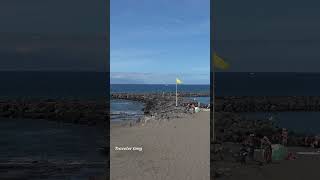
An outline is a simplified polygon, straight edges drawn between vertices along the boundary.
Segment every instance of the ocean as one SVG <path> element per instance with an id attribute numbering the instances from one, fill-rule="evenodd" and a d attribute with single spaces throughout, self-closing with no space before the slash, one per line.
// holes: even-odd
<path id="1" fill-rule="evenodd" d="M 110 89 L 111 93 L 155 93 L 170 92 L 175 93 L 176 89 L 176 85 L 174 84 L 170 84 L 166 85 L 162 84 L 111 84 Z M 201 92 L 205 93 L 210 92 L 210 85 L 188 85 L 180 84 L 182 85 L 178 85 L 178 91 L 181 92 L 196 92 L 201 93 Z"/>
<path id="2" fill-rule="evenodd" d="M 111 121 L 115 122 L 116 121 L 131 120 L 135 120 L 144 115 L 142 110 L 144 107 L 142 103 L 132 101 L 124 100 L 111 100 Z M 163 85 L 165 84 L 112 84 L 110 87 L 112 93 L 155 93 L 170 92 L 175 93 L 176 84 Z M 178 86 L 178 92 L 189 92 L 210 93 L 210 85 L 182 85 L 184 84 Z M 210 104 L 210 97 L 196 97 L 196 100 L 202 103 L 206 104 Z"/>
<path id="3" fill-rule="evenodd" d="M 297 73 L 275 72 L 258 72 L 254 73 L 242 72 L 217 72 L 215 74 L 216 86 L 215 90 L 216 96 L 320 96 L 320 73 Z"/>
<path id="4" fill-rule="evenodd" d="M 104 163 L 105 156 L 97 149 L 105 146 L 105 132 L 102 128 L 90 127 L 83 125 L 67 124 L 43 120 L 25 119 L 14 119 L 0 118 L 0 162 L 6 162 L 9 160 L 30 159 L 34 161 L 46 160 L 53 161 L 76 161 L 97 162 Z M 53 175 L 45 179 L 51 180 L 60 179 L 73 179 L 86 180 L 92 176 L 104 175 L 106 167 L 106 165 L 102 165 L 89 168 L 85 168 L 75 169 L 69 172 L 50 173 Z M 15 169 L 11 169 L 14 172 L 24 173 L 23 170 Z"/>
<path id="5" fill-rule="evenodd" d="M 15 98 L 53 98 L 62 99 L 99 99 L 107 97 L 108 93 L 107 89 L 109 85 L 107 84 L 108 74 L 101 72 L 19 72 L 0 72 L 0 98 L 2 99 L 6 98 L 10 99 Z"/>
<path id="6" fill-rule="evenodd" d="M 242 72 L 215 72 L 216 84 L 215 90 L 216 96 L 320 96 L 320 73 L 305 73 L 263 72 L 250 73 Z M 281 112 L 273 114 L 265 113 L 250 113 L 245 115 L 252 119 L 267 119 L 271 117 L 275 120 L 279 127 L 284 127 L 299 132 L 316 133 L 320 133 L 320 112 Z"/>

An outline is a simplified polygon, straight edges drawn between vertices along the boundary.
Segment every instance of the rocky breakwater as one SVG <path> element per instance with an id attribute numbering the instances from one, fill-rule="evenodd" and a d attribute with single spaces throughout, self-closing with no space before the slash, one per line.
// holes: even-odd
<path id="1" fill-rule="evenodd" d="M 242 137 L 248 132 L 265 135 L 269 137 L 274 143 L 278 143 L 277 137 L 281 132 L 281 128 L 277 127 L 273 121 L 262 119 L 258 119 L 254 120 L 245 118 L 242 114 L 244 112 L 279 112 L 292 111 L 296 112 L 299 111 L 320 111 L 320 97 L 316 96 L 308 96 L 272 97 L 237 97 L 233 96 L 231 97 L 216 97 L 214 118 L 215 120 L 215 131 L 217 139 L 226 142 L 240 142 Z M 303 145 L 303 139 L 306 134 L 298 133 L 289 130 L 289 145 Z"/>
<path id="2" fill-rule="evenodd" d="M 47 99 L 45 100 L 0 100 L 0 117 L 7 118 L 13 118 L 36 119 L 43 119 L 70 123 L 85 124 L 89 125 L 104 124 L 107 122 L 108 116 L 107 110 L 108 106 L 106 101 L 89 101 L 67 100 L 57 100 Z"/>
<path id="3" fill-rule="evenodd" d="M 270 140 L 274 143 L 281 143 L 281 130 L 283 129 L 275 125 L 273 121 L 263 120 L 264 119 L 249 120 L 245 118 L 239 114 L 235 113 L 221 112 L 215 112 L 214 116 L 215 122 L 215 126 L 216 140 L 220 142 L 234 142 L 239 143 L 243 141 L 247 133 L 251 133 L 263 135 L 268 136 Z M 295 146 L 301 146 L 304 144 L 304 140 L 305 134 L 301 133 L 297 133 L 289 130 L 288 145 Z"/>
<path id="4" fill-rule="evenodd" d="M 227 97 L 215 97 L 215 111 L 218 112 L 274 112 L 279 111 L 277 112 L 290 111 L 320 111 L 320 97 L 318 96 L 261 96 L 231 96 Z"/>
<path id="5" fill-rule="evenodd" d="M 111 98 L 114 99 L 122 99 L 136 101 L 144 103 L 144 114 L 146 115 L 145 119 L 164 119 L 177 118 L 182 116 L 186 114 L 187 113 L 186 108 L 186 104 L 193 102 L 182 97 L 196 97 L 207 96 L 210 94 L 202 93 L 183 93 L 179 94 L 179 105 L 177 108 L 175 105 L 175 94 L 173 93 L 148 93 L 144 94 L 122 93 L 113 93 L 115 94 L 111 94 Z"/>

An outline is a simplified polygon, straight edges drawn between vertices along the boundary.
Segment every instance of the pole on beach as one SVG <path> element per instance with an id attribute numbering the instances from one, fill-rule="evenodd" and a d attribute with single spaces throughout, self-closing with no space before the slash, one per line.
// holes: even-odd
<path id="1" fill-rule="evenodd" d="M 212 107 L 212 113 L 210 110 L 210 114 L 212 117 L 210 118 L 211 122 L 211 126 L 210 135 L 212 139 L 211 139 L 214 144 L 215 140 L 215 133 L 214 131 L 215 127 L 214 110 L 215 92 L 214 93 L 215 87 L 215 79 L 214 72 L 215 68 L 214 63 L 214 58 L 212 61 L 211 57 L 214 57 L 214 37 L 213 39 L 214 33 L 213 25 L 214 23 L 213 16 L 213 12 L 212 11 L 214 6 L 212 1 L 210 1 L 210 10 L 211 8 L 210 15 L 210 53 L 210 67 L 211 83 L 212 92 L 211 93 L 211 98 L 212 102 L 210 102 Z M 211 143 L 210 141 L 210 145 L 211 147 Z M 215 147 L 214 145 L 213 147 Z"/>
<path id="2" fill-rule="evenodd" d="M 181 84 L 182 82 L 180 79 L 176 78 L 176 108 L 178 105 L 178 90 L 177 87 L 178 89 L 178 84 Z"/>
<path id="3" fill-rule="evenodd" d="M 177 87 L 178 83 L 176 81 L 176 108 L 178 106 L 178 102 L 177 91 Z"/>

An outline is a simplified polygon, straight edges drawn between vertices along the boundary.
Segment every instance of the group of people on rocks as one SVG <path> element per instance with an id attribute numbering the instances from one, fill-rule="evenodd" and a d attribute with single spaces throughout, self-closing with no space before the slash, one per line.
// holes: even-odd
<path id="1" fill-rule="evenodd" d="M 210 104 L 209 104 L 206 106 L 204 106 L 202 107 L 200 102 L 196 103 L 189 103 L 185 105 L 187 113 L 188 112 L 194 113 L 196 108 L 196 107 L 201 108 L 205 108 L 210 109 Z"/>
<path id="2" fill-rule="evenodd" d="M 242 143 L 242 149 L 241 147 L 240 151 L 246 150 L 248 152 L 248 156 L 250 160 L 254 160 L 254 156 L 255 150 L 257 148 L 264 150 L 262 152 L 263 159 L 265 163 L 271 163 L 272 161 L 272 143 L 268 137 L 261 134 L 256 135 L 253 133 L 246 133 L 246 135 L 243 142 Z M 288 131 L 284 128 L 282 129 L 281 138 L 281 144 L 285 146 L 287 146 L 288 140 Z M 245 161 L 245 156 L 243 160 L 242 158 L 242 161 Z"/>
<path id="3" fill-rule="evenodd" d="M 320 148 L 320 136 L 317 135 L 313 137 L 309 136 L 306 136 L 304 139 L 304 144 L 306 147 L 319 148 Z"/>
<path id="4" fill-rule="evenodd" d="M 196 105 L 192 103 L 188 103 L 186 107 L 186 111 L 189 112 L 194 113 L 195 111 L 195 109 Z"/>

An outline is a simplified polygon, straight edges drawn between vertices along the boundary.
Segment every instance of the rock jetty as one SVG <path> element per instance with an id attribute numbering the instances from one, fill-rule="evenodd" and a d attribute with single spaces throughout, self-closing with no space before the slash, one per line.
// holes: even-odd
<path id="1" fill-rule="evenodd" d="M 202 97 L 209 96 L 209 93 L 182 93 L 178 95 L 179 101 L 178 99 L 179 105 L 177 108 L 175 105 L 175 94 L 173 93 L 148 93 L 144 94 L 138 93 L 114 93 L 112 94 L 111 95 L 111 99 L 120 99 L 136 101 L 144 103 L 144 108 L 143 110 L 145 115 L 150 116 L 156 119 L 169 119 L 186 113 L 186 108 L 185 108 L 188 103 L 195 103 L 195 102 L 191 100 L 187 100 L 187 99 L 183 97 Z M 207 105 L 201 104 L 202 107 L 205 107 Z"/>
<path id="2" fill-rule="evenodd" d="M 110 113 L 108 112 L 109 108 L 109 104 L 106 99 L 88 101 L 90 100 L 79 100 L 47 99 L 16 99 L 12 100 L 8 99 L 0 99 L 0 117 L 5 118 L 41 119 L 70 123 L 91 125 L 104 124 L 108 123 Z M 175 117 L 179 113 L 185 113 L 185 104 L 191 102 L 182 97 L 198 97 L 207 96 L 210 94 L 202 93 L 183 93 L 179 94 L 179 107 L 175 107 L 175 93 L 171 93 L 138 94 L 117 93 L 115 94 L 111 94 L 111 99 L 123 99 L 143 102 L 145 105 L 144 109 L 144 114 L 156 118 L 166 118 Z"/>
<path id="3" fill-rule="evenodd" d="M 281 129 L 275 125 L 273 121 L 269 121 L 264 119 L 258 119 L 254 120 L 243 117 L 241 113 L 246 112 L 282 112 L 291 111 L 295 112 L 300 111 L 320 111 L 320 97 L 316 96 L 290 96 L 286 97 L 266 96 L 245 96 L 241 97 L 235 96 L 231 96 L 227 97 L 216 97 L 215 102 L 215 112 L 214 116 L 215 120 L 215 129 L 217 140 L 224 142 L 239 142 L 244 135 L 248 132 L 253 132 L 259 134 L 263 134 L 271 137 L 281 132 Z M 289 145 L 294 145 L 296 146 L 303 145 L 303 139 L 306 134 L 290 131 L 289 136 Z"/>
<path id="4" fill-rule="evenodd" d="M 280 143 L 281 139 L 277 139 L 281 134 L 281 128 L 275 125 L 273 121 L 271 121 L 260 119 L 253 120 L 251 119 L 247 119 L 239 114 L 235 113 L 223 112 L 215 112 L 214 116 L 215 120 L 215 126 L 216 140 L 219 142 L 233 142 L 238 143 L 243 141 L 242 137 L 245 137 L 247 132 L 268 136 L 270 140 L 274 143 Z M 304 140 L 305 134 L 301 133 L 297 133 L 293 131 L 289 131 L 288 145 L 293 146 L 301 146 L 304 144 Z"/>
<path id="5" fill-rule="evenodd" d="M 214 102 L 215 106 L 215 111 L 218 112 L 274 112 L 279 111 L 277 112 L 292 111 L 320 111 L 320 96 L 283 96 L 285 97 L 279 96 L 239 96 L 230 96 L 228 97 L 216 97 Z"/>
<path id="6" fill-rule="evenodd" d="M 13 118 L 36 119 L 43 119 L 63 122 L 81 124 L 93 125 L 106 123 L 108 118 L 107 108 L 108 108 L 106 101 L 88 101 L 66 100 L 57 100 L 48 99 L 44 100 L 0 100 L 0 117 L 7 118 Z"/>

